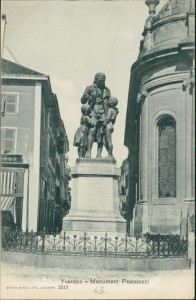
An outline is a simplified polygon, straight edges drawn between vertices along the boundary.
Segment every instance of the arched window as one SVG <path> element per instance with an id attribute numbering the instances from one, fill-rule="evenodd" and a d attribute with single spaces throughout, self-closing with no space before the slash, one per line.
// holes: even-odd
<path id="1" fill-rule="evenodd" d="M 158 123 L 159 138 L 158 151 L 158 192 L 159 198 L 176 197 L 176 123 L 173 117 L 167 116 L 160 119 Z"/>

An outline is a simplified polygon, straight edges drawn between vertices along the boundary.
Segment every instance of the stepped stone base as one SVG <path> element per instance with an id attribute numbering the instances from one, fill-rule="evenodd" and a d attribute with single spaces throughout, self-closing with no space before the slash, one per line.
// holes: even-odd
<path id="1" fill-rule="evenodd" d="M 120 170 L 116 165 L 116 161 L 113 159 L 94 159 L 80 158 L 76 160 L 76 164 L 72 169 L 73 186 L 72 191 L 72 206 L 69 215 L 63 219 L 63 231 L 104 232 L 119 232 L 126 233 L 126 225 L 125 221 L 121 216 L 119 210 L 119 205 L 120 201 L 118 193 L 118 179 L 120 175 Z"/>

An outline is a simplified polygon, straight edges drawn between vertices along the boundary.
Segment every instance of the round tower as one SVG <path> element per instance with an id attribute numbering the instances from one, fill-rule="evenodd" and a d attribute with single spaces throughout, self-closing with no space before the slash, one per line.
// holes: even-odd
<path id="1" fill-rule="evenodd" d="M 134 232 L 139 234 L 147 232 L 158 233 L 181 233 L 187 230 L 187 221 L 192 216 L 194 209 L 194 125 L 195 110 L 194 105 L 194 6 L 192 0 L 169 0 L 156 16 L 155 9 L 159 2 L 158 0 L 146 0 L 149 10 L 149 15 L 145 24 L 138 58 L 131 68 L 131 74 L 127 110 L 125 136 L 125 144 L 129 150 L 129 212 L 133 222 Z"/>

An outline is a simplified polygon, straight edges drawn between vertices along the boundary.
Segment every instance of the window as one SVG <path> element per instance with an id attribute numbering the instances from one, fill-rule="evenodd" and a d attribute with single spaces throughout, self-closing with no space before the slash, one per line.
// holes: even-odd
<path id="1" fill-rule="evenodd" d="M 16 129 L 14 128 L 2 128 L 2 135 L 1 133 L 2 140 L 1 142 L 3 153 L 15 153 L 16 147 Z"/>
<path id="2" fill-rule="evenodd" d="M 1 93 L 1 113 L 4 114 L 5 110 L 5 94 Z"/>
<path id="3" fill-rule="evenodd" d="M 18 94 L 16 93 L 1 93 L 1 113 L 14 114 L 16 114 L 18 111 Z"/>
<path id="4" fill-rule="evenodd" d="M 176 125 L 175 121 L 173 117 L 168 116 L 161 119 L 158 123 L 159 138 L 158 155 L 158 192 L 159 198 L 176 197 Z"/>

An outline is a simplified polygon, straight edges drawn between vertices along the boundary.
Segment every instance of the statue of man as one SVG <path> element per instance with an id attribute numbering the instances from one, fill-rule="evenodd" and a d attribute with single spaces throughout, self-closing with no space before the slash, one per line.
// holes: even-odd
<path id="1" fill-rule="evenodd" d="M 101 154 L 103 147 L 104 126 L 105 118 L 108 109 L 107 104 L 108 99 L 111 97 L 110 92 L 110 91 L 105 85 L 105 81 L 106 77 L 104 73 L 100 72 L 96 74 L 94 79 L 94 83 L 86 88 L 84 93 L 81 99 L 81 103 L 84 104 L 88 103 L 91 107 L 92 111 L 92 117 L 95 124 L 95 127 L 89 129 L 88 139 L 88 143 L 86 157 L 91 157 L 91 151 L 93 143 L 95 140 L 97 143 L 97 158 L 101 158 Z"/>

